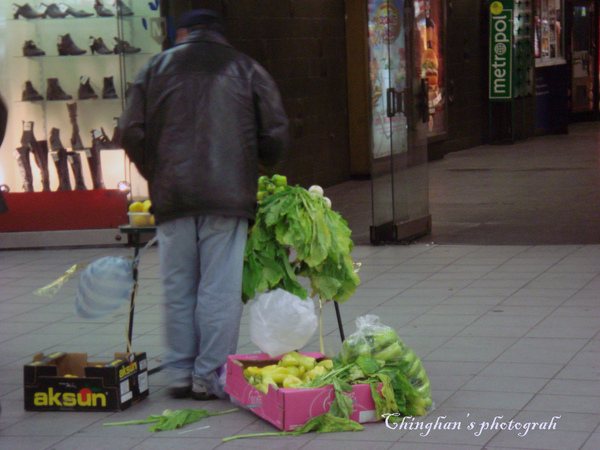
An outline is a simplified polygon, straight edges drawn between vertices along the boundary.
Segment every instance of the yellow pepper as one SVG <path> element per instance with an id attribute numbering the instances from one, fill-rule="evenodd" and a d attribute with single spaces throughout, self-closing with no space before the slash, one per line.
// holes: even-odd
<path id="1" fill-rule="evenodd" d="M 263 376 L 262 381 L 257 385 L 255 385 L 256 388 L 265 394 L 268 394 L 268 389 L 269 385 L 273 385 L 276 389 L 278 387 L 274 380 L 271 377 L 267 376 Z"/>
<path id="2" fill-rule="evenodd" d="M 283 381 L 283 387 L 286 388 L 296 388 L 300 385 L 303 384 L 303 381 L 297 377 L 293 375 L 288 375 Z"/>
<path id="3" fill-rule="evenodd" d="M 317 366 L 322 366 L 326 368 L 327 370 L 328 371 L 333 369 L 333 361 L 329 359 L 324 359 L 326 360 L 323 360 L 318 363 L 317 362 Z"/>
<path id="4" fill-rule="evenodd" d="M 281 385 L 286 377 L 292 373 L 286 367 L 272 366 L 268 366 L 263 368 L 261 372 L 262 375 L 268 377 L 272 378 L 277 385 Z"/>
<path id="5" fill-rule="evenodd" d="M 243 373 L 244 377 L 248 380 L 249 378 L 254 377 L 260 374 L 261 369 L 255 366 L 251 366 L 244 369 Z"/>
<path id="6" fill-rule="evenodd" d="M 285 367 L 290 366 L 301 366 L 305 368 L 305 370 L 310 370 L 314 368 L 316 364 L 315 358 L 303 355 L 300 355 L 298 352 L 294 351 L 285 355 L 281 360 L 281 365 Z"/>
<path id="7" fill-rule="evenodd" d="M 308 375 L 311 381 L 315 379 L 317 376 L 324 375 L 327 371 L 327 369 L 323 366 L 316 366 L 311 370 L 307 372 Z"/>

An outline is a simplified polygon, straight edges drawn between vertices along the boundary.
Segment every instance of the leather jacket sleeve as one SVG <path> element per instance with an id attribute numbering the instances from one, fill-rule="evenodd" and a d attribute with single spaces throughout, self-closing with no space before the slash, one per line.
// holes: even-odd
<path id="1" fill-rule="evenodd" d="M 139 73 L 134 83 L 130 86 L 128 95 L 126 108 L 122 115 L 119 119 L 117 133 L 120 145 L 130 159 L 135 165 L 142 176 L 147 180 L 150 175 L 150 165 L 146 158 L 145 145 L 146 129 L 145 131 L 146 115 L 146 101 L 147 79 L 150 66 L 150 61 Z"/>
<path id="2" fill-rule="evenodd" d="M 259 160 L 261 164 L 267 167 L 272 167 L 279 161 L 282 155 L 287 149 L 289 144 L 288 125 L 288 119 L 282 103 L 279 91 L 274 81 L 271 77 L 260 65 L 256 70 L 253 80 L 253 95 L 258 126 L 258 148 Z"/>

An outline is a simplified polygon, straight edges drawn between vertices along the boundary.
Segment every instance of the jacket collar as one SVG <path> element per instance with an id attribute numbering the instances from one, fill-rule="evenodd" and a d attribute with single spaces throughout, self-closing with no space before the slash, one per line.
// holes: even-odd
<path id="1" fill-rule="evenodd" d="M 228 46 L 232 46 L 223 35 L 216 31 L 203 29 L 201 30 L 192 31 L 181 44 L 184 44 L 196 42 L 204 42 L 215 43 Z"/>

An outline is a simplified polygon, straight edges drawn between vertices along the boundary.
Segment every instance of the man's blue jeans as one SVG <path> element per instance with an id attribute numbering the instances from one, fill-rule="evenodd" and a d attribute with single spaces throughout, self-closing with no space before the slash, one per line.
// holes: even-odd
<path id="1" fill-rule="evenodd" d="M 225 364 L 228 356 L 236 351 L 243 305 L 241 297 L 244 252 L 247 239 L 248 222 L 246 218 L 223 216 L 200 216 L 182 218 L 159 224 L 157 228 L 162 279 L 165 298 L 165 319 L 166 341 L 168 349 L 165 364 L 170 376 L 172 384 L 180 386 L 193 383 L 206 388 L 209 393 L 224 397 L 223 387 L 218 381 L 221 367 Z"/>

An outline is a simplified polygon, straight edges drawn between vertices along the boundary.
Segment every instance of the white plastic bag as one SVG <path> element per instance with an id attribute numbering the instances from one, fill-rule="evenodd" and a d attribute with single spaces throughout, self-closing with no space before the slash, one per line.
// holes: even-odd
<path id="1" fill-rule="evenodd" d="M 258 346 L 262 351 L 272 357 L 279 356 L 294 350 L 298 350 L 305 346 L 314 334 L 318 326 L 318 319 L 314 309 L 314 304 L 311 299 L 303 300 L 299 297 L 282 289 L 276 289 L 259 295 L 250 308 L 250 334 L 252 342 Z"/>
<path id="2" fill-rule="evenodd" d="M 77 315 L 84 318 L 97 318 L 116 311 L 127 301 L 131 298 L 135 284 L 133 276 L 133 259 L 125 257 L 105 257 L 97 260 L 87 266 L 81 274 L 79 282 L 75 305 Z"/>

